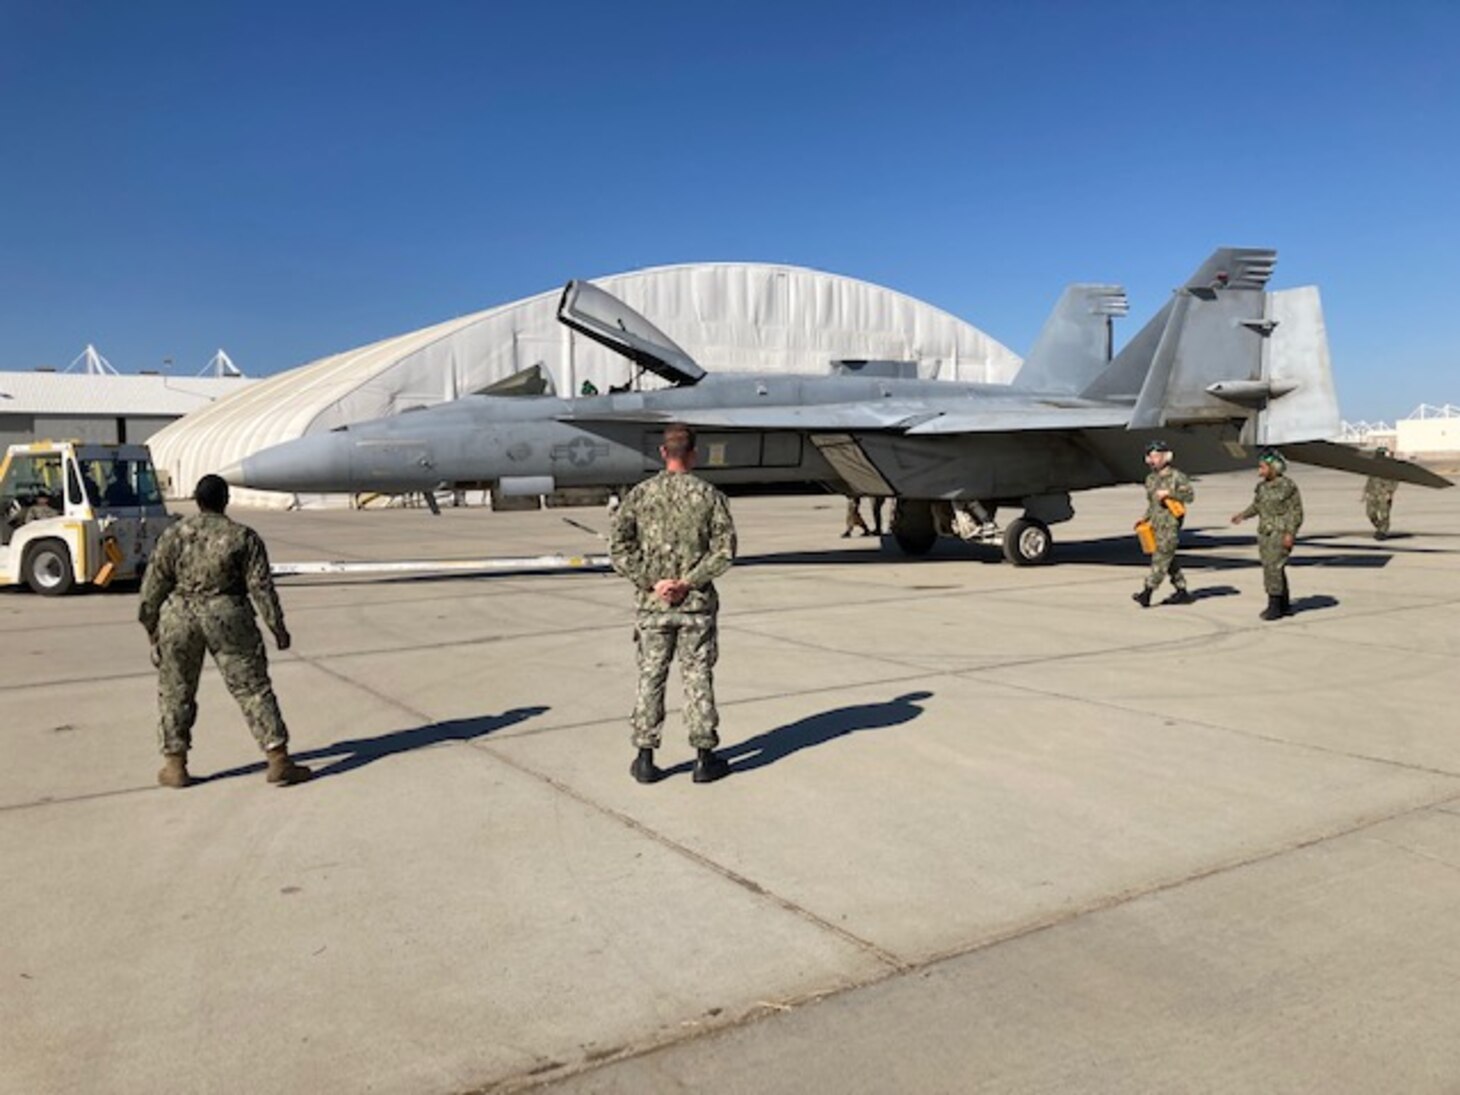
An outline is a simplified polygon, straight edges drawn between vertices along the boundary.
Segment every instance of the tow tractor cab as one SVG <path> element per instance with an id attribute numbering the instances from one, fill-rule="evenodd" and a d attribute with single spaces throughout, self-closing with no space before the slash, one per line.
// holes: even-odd
<path id="1" fill-rule="evenodd" d="M 112 581 L 139 577 L 160 536 L 172 519 L 165 508 L 147 447 L 140 445 L 106 445 L 44 441 L 10 446 L 0 467 L 0 586 L 24 582 L 40 595 L 63 595 L 79 584 L 109 585 Z"/>

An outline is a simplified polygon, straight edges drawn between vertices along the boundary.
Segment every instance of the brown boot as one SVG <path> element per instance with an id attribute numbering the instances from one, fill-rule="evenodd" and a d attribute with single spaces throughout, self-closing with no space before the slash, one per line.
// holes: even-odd
<path id="1" fill-rule="evenodd" d="M 164 765 L 158 773 L 158 783 L 164 787 L 181 788 L 188 787 L 193 781 L 186 768 L 186 753 L 180 754 L 164 754 Z"/>
<path id="2" fill-rule="evenodd" d="M 289 785 L 305 782 L 313 777 L 312 769 L 296 764 L 290 757 L 286 747 L 282 746 L 266 751 L 267 765 L 266 780 L 270 783 Z"/>

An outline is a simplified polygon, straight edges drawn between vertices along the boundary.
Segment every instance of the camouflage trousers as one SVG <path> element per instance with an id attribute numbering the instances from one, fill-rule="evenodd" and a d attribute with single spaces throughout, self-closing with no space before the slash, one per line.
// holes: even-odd
<path id="1" fill-rule="evenodd" d="M 1283 545 L 1283 534 L 1279 532 L 1267 532 L 1259 530 L 1257 538 L 1260 560 L 1263 568 L 1265 592 L 1270 596 L 1281 596 L 1288 591 L 1285 568 L 1292 551 Z"/>
<path id="2" fill-rule="evenodd" d="M 1179 525 L 1163 523 L 1153 523 L 1153 530 L 1156 540 L 1156 549 L 1152 556 L 1150 569 L 1144 583 L 1146 589 L 1155 590 L 1168 574 L 1175 590 L 1186 590 L 1187 584 L 1176 555 L 1179 539 Z"/>
<path id="3" fill-rule="evenodd" d="M 1366 504 L 1367 515 L 1368 519 L 1376 531 L 1387 535 L 1390 527 L 1390 517 L 1392 506 L 1392 499 L 1384 498 L 1369 498 Z"/>
<path id="4" fill-rule="evenodd" d="M 713 669 L 718 657 L 718 634 L 716 614 L 666 611 L 638 613 L 635 630 L 638 670 L 636 705 L 630 719 L 634 746 L 641 748 L 659 748 L 665 714 L 665 688 L 671 661 L 678 655 L 684 691 L 684 715 L 691 747 L 714 749 L 718 744 L 718 716 L 713 689 Z"/>
<path id="5" fill-rule="evenodd" d="M 250 729 L 260 746 L 266 750 L 285 745 L 289 736 L 268 674 L 266 650 L 251 608 L 245 601 L 222 597 L 188 602 L 175 596 L 164 603 L 158 623 L 157 642 L 159 661 L 159 741 L 163 754 L 186 753 L 191 745 L 192 730 L 197 716 L 196 695 L 205 652 L 212 654 L 228 689 L 241 708 Z"/>

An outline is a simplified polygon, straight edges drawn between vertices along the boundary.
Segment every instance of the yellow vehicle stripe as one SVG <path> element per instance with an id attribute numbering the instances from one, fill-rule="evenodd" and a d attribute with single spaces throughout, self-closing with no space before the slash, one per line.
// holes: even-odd
<path id="1" fill-rule="evenodd" d="M 81 581 L 90 581 L 90 574 L 86 530 L 84 525 L 76 522 L 65 522 L 63 528 L 76 533 L 76 538 L 79 548 Z"/>

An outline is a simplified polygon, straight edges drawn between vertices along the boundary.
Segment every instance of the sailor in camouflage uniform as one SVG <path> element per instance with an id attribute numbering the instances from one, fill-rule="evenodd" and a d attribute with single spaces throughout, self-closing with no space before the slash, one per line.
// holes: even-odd
<path id="1" fill-rule="evenodd" d="M 1304 517 L 1300 490 L 1285 474 L 1286 462 L 1278 452 L 1270 450 L 1261 455 L 1258 464 L 1259 481 L 1255 488 L 1253 504 L 1231 518 L 1233 525 L 1255 516 L 1259 519 L 1257 538 L 1268 603 L 1259 618 L 1269 621 L 1291 614 L 1290 594 L 1285 569 Z"/>
<path id="2" fill-rule="evenodd" d="M 696 456 L 694 433 L 684 426 L 668 426 L 659 452 L 666 466 L 661 473 L 630 490 L 613 517 L 610 556 L 615 570 L 632 582 L 637 591 L 636 641 L 638 660 L 637 702 L 631 717 L 634 744 L 639 750 L 630 772 L 638 782 L 651 783 L 663 776 L 652 756 L 660 744 L 665 711 L 665 685 L 671 660 L 678 654 L 685 693 L 685 715 L 690 743 L 697 751 L 693 781 L 710 782 L 728 774 L 729 764 L 716 753 L 718 717 L 713 690 L 713 668 L 718 657 L 717 632 L 718 597 L 712 581 L 730 567 L 736 548 L 736 535 L 725 495 L 691 473 Z"/>
<path id="3" fill-rule="evenodd" d="M 1151 526 L 1156 542 L 1150 570 L 1140 591 L 1131 597 L 1143 607 L 1149 607 L 1153 593 L 1168 575 L 1174 588 L 1173 593 L 1163 600 L 1162 604 L 1186 604 L 1194 602 L 1176 556 L 1185 509 L 1194 500 L 1194 490 L 1187 476 L 1173 465 L 1173 452 L 1165 441 L 1154 440 L 1146 446 L 1146 462 L 1151 471 L 1144 482 L 1149 507 L 1144 518 Z"/>
<path id="4" fill-rule="evenodd" d="M 1363 492 L 1363 499 L 1366 505 L 1367 517 L 1375 529 L 1374 536 L 1377 540 L 1385 539 L 1389 534 L 1392 503 L 1397 487 L 1397 481 L 1376 476 L 1369 476 L 1366 481 Z M 1377 447 L 1376 456 L 1387 457 L 1391 452 L 1385 447 Z"/>
<path id="5" fill-rule="evenodd" d="M 230 497 L 227 482 L 212 474 L 200 479 L 194 494 L 200 513 L 179 520 L 163 533 L 147 567 L 141 591 L 139 618 L 151 640 L 153 661 L 159 672 L 160 745 L 166 762 L 157 779 L 165 786 L 185 787 L 192 781 L 185 765 L 197 712 L 195 699 L 205 651 L 212 654 L 228 688 L 242 710 L 252 732 L 267 756 L 267 782 L 288 785 L 309 779 L 312 771 L 291 761 L 287 749 L 288 734 L 268 674 L 265 646 L 255 619 L 256 608 L 283 651 L 291 644 L 272 579 L 265 547 L 257 533 L 223 515 Z"/>

